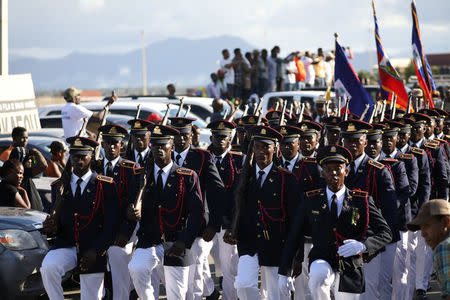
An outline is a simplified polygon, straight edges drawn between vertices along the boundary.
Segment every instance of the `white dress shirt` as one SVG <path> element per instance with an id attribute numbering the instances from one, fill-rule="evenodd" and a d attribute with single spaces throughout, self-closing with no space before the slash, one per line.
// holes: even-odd
<path id="1" fill-rule="evenodd" d="M 289 165 L 287 169 L 292 172 L 294 166 L 296 162 L 299 155 L 299 153 L 297 153 L 295 157 L 293 159 L 289 160 Z M 283 167 L 285 167 L 286 161 L 287 161 L 282 155 L 282 159 Z"/>
<path id="2" fill-rule="evenodd" d="M 118 156 L 118 157 L 111 161 L 112 167 L 112 169 L 114 169 L 120 158 L 120 156 Z M 104 163 L 104 173 L 106 176 L 107 172 L 107 163 L 109 162 L 106 158 L 105 156 Z"/>
<path id="3" fill-rule="evenodd" d="M 436 135 L 436 138 L 443 139 L 444 138 L 444 134 L 442 131 L 440 134 Z"/>
<path id="4" fill-rule="evenodd" d="M 273 163 L 272 161 L 268 166 L 263 169 L 262 170 L 265 173 L 262 176 L 261 182 L 261 186 L 263 185 L 266 178 L 268 174 L 272 167 Z M 258 165 L 256 163 L 256 169 L 255 167 L 256 173 L 256 178 L 258 181 L 259 175 L 260 177 L 259 172 L 261 170 Z"/>
<path id="5" fill-rule="evenodd" d="M 84 190 L 87 185 L 92 174 L 93 174 L 91 170 L 90 169 L 80 178 L 83 180 L 80 184 L 81 191 L 81 195 L 83 194 Z M 73 195 L 75 197 L 76 190 L 77 186 L 77 182 L 80 177 L 79 177 L 73 173 L 72 173 L 70 182 Z"/>
<path id="6" fill-rule="evenodd" d="M 364 152 L 363 154 L 354 160 L 355 169 L 355 173 L 356 173 L 362 161 L 365 157 L 366 154 Z M 351 172 L 350 168 L 350 165 L 349 164 L 348 168 Z"/>
<path id="7" fill-rule="evenodd" d="M 339 191 L 335 193 L 330 190 L 327 185 L 326 190 L 328 205 L 330 211 L 331 213 L 331 206 L 332 198 L 333 194 L 336 194 L 337 200 L 337 212 L 338 216 L 339 216 L 342 210 L 344 198 L 345 196 L 346 187 L 344 185 Z"/>
<path id="8" fill-rule="evenodd" d="M 409 145 L 407 144 L 406 144 L 399 150 L 403 153 L 407 153 L 406 152 L 408 149 Z"/>
<path id="9" fill-rule="evenodd" d="M 140 152 L 139 152 L 136 150 L 134 150 L 134 154 L 135 160 L 133 160 L 137 163 L 139 163 L 139 154 L 141 154 L 142 158 L 143 159 L 145 160 L 147 154 L 150 150 L 150 149 L 148 146 L 144 151 Z M 142 167 L 144 166 L 139 166 Z"/>
<path id="10" fill-rule="evenodd" d="M 189 146 L 188 148 L 184 150 L 180 153 L 179 153 L 175 151 L 174 152 L 174 159 L 176 163 L 180 166 L 182 166 L 184 161 L 185 160 L 190 148 Z M 178 162 L 177 162 L 176 157 L 177 159 L 177 155 L 180 155 L 181 157 Z"/>
<path id="11" fill-rule="evenodd" d="M 224 158 L 228 153 L 231 149 L 231 147 L 229 147 L 224 153 L 218 156 L 214 154 L 213 154 L 215 161 L 216 164 L 218 160 L 219 160 L 221 164 Z"/>
<path id="12" fill-rule="evenodd" d="M 173 161 L 172 160 L 169 164 L 162 168 L 162 172 L 163 171 L 161 175 L 162 176 L 163 186 L 164 187 L 165 185 L 171 169 L 173 165 Z M 154 171 L 155 183 L 157 182 L 158 174 L 158 172 L 161 168 L 154 164 Z"/>
<path id="13" fill-rule="evenodd" d="M 412 147 L 415 147 L 420 148 L 424 142 L 425 140 L 425 138 L 423 138 L 420 140 L 416 143 L 415 143 L 410 140 L 409 142 Z"/>

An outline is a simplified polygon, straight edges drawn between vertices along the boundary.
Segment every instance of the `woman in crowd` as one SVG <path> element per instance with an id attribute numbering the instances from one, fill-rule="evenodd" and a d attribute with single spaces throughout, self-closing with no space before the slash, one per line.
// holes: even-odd
<path id="1" fill-rule="evenodd" d="M 2 180 L 0 183 L 0 193 L 2 196 L 0 200 L 0 206 L 22 207 L 27 209 L 32 208 L 26 190 L 20 186 L 22 182 L 24 175 L 24 168 L 22 164 L 19 160 L 15 159 L 10 159 L 5 162 L 1 169 L 1 176 Z"/>

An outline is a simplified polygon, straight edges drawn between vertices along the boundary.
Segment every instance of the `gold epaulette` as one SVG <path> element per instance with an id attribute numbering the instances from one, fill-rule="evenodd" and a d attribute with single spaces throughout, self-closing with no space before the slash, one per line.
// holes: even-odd
<path id="1" fill-rule="evenodd" d="M 446 143 L 446 141 L 442 139 L 438 138 L 435 138 L 434 140 L 439 142 L 442 143 Z"/>
<path id="2" fill-rule="evenodd" d="M 317 163 L 317 161 L 315 157 L 304 157 L 303 160 L 304 162 L 313 163 Z"/>
<path id="3" fill-rule="evenodd" d="M 424 150 L 416 147 L 411 147 L 411 152 L 419 155 L 423 155 L 424 154 Z"/>
<path id="4" fill-rule="evenodd" d="M 399 160 L 400 159 L 412 160 L 414 157 L 412 154 L 402 154 L 404 153 L 398 155 Z"/>
<path id="5" fill-rule="evenodd" d="M 144 169 L 144 167 L 135 167 L 137 168 L 133 168 L 133 171 L 134 175 L 139 175 L 143 173 Z"/>
<path id="6" fill-rule="evenodd" d="M 323 191 L 325 190 L 321 189 L 317 189 L 315 190 L 307 191 L 306 194 L 307 197 L 310 197 L 315 196 L 321 194 L 323 194 Z"/>
<path id="7" fill-rule="evenodd" d="M 385 165 L 381 163 L 374 160 L 370 160 L 368 161 L 369 165 L 373 166 L 379 169 L 383 169 L 385 166 Z"/>
<path id="8" fill-rule="evenodd" d="M 106 182 L 109 183 L 113 183 L 114 179 L 111 177 L 106 176 L 102 175 L 98 175 L 96 178 L 100 181 Z"/>
<path id="9" fill-rule="evenodd" d="M 428 148 L 435 149 L 437 149 L 439 146 L 439 142 L 435 143 L 433 143 L 429 141 L 428 141 L 424 143 L 424 146 Z"/>
<path id="10" fill-rule="evenodd" d="M 136 163 L 131 161 L 125 160 L 121 162 L 120 165 L 120 166 L 128 168 L 135 168 L 136 164 Z"/>
<path id="11" fill-rule="evenodd" d="M 231 154 L 238 155 L 242 156 L 244 154 L 242 152 L 230 151 L 228 152 Z"/>
<path id="12" fill-rule="evenodd" d="M 350 193 L 351 196 L 356 197 L 367 197 L 368 195 L 369 194 L 365 191 L 357 190 L 351 190 Z"/>
<path id="13" fill-rule="evenodd" d="M 179 168 L 175 171 L 179 174 L 182 175 L 186 175 L 190 176 L 194 174 L 194 171 L 190 169 L 184 168 Z"/>
<path id="14" fill-rule="evenodd" d="M 398 160 L 393 158 L 386 158 L 388 157 L 384 158 L 383 157 L 382 162 L 393 163 L 398 162 Z"/>
<path id="15" fill-rule="evenodd" d="M 53 186 L 59 183 L 61 179 L 59 177 L 58 179 L 54 181 L 49 185 Z"/>

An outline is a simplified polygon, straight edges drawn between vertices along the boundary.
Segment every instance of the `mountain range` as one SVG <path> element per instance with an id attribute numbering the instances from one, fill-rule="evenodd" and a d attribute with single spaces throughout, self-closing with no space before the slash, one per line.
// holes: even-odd
<path id="1" fill-rule="evenodd" d="M 61 90 L 71 86 L 86 89 L 98 89 L 114 87 L 137 87 L 142 86 L 142 49 L 137 49 L 127 53 L 111 54 L 72 53 L 62 58 L 50 59 L 42 59 L 14 56 L 10 57 L 10 74 L 31 73 L 36 91 L 55 90 Z M 241 48 L 242 52 L 251 51 L 258 48 L 238 37 L 227 35 L 223 36 L 194 40 L 183 38 L 172 38 L 151 44 L 146 47 L 147 69 L 147 80 L 149 86 L 164 86 L 171 82 L 181 86 L 205 86 L 209 81 L 209 74 L 218 70 L 218 62 L 221 57 L 221 49 L 228 48 L 231 53 L 233 48 Z M 354 53 L 353 65 L 356 71 L 369 69 L 369 52 Z M 377 56 L 373 52 L 372 57 L 374 64 Z"/>

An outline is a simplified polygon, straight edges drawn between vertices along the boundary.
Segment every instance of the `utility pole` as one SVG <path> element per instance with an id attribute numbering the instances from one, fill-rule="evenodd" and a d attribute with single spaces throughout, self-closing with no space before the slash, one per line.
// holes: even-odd
<path id="1" fill-rule="evenodd" d="M 145 34 L 144 30 L 141 31 L 142 49 L 142 93 L 144 96 L 147 95 L 147 79 L 146 54 L 144 34 Z"/>
<path id="2" fill-rule="evenodd" d="M 8 0 L 0 0 L 0 75 L 8 75 L 9 71 L 8 60 Z"/>

